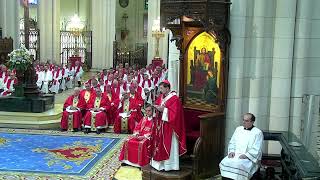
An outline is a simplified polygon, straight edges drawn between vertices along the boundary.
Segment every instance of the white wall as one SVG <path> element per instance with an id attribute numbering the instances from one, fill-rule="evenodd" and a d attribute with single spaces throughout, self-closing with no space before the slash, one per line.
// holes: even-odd
<path id="1" fill-rule="evenodd" d="M 276 130 L 285 131 L 290 130 L 297 134 L 300 130 L 301 112 L 301 97 L 305 94 L 320 94 L 320 71 L 318 70 L 320 66 L 320 52 L 318 49 L 320 42 L 320 14 L 318 10 L 320 7 L 320 2 L 316 0 L 283 0 L 279 1 L 275 0 L 233 0 L 231 5 L 230 28 L 232 39 L 230 53 L 230 63 L 227 108 L 227 137 L 226 142 L 228 142 L 236 126 L 240 125 L 242 121 L 241 115 L 247 112 L 251 112 L 255 114 L 257 118 L 255 125 L 263 130 Z M 280 148 L 279 144 L 269 144 L 269 152 L 278 152 Z"/>

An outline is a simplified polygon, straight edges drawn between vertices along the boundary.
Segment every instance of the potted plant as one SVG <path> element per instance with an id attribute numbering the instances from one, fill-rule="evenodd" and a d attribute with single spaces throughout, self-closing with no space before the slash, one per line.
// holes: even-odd
<path id="1" fill-rule="evenodd" d="M 16 76 L 18 81 L 16 85 L 15 86 L 15 96 L 20 96 L 20 97 L 24 95 L 24 74 L 28 67 L 32 65 L 31 53 L 24 47 L 19 48 L 21 49 L 16 49 L 12 51 L 9 55 L 10 61 L 9 59 L 8 66 L 9 64 L 9 69 L 17 71 L 16 72 Z"/>

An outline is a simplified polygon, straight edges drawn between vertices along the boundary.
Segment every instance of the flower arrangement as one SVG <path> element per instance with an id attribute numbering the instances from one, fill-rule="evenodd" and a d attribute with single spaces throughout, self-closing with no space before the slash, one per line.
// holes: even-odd
<path id="1" fill-rule="evenodd" d="M 9 55 L 10 59 L 8 63 L 10 69 L 16 69 L 16 70 L 21 72 L 25 72 L 27 69 L 32 63 L 31 57 L 31 53 L 25 47 L 21 47 L 23 48 L 13 50 Z"/>

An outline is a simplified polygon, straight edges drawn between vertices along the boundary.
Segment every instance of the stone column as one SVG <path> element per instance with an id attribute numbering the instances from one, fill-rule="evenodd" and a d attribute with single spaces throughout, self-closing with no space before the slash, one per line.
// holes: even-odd
<path id="1" fill-rule="evenodd" d="M 38 5 L 38 25 L 40 32 L 40 60 L 41 62 L 45 62 L 48 60 L 53 63 L 61 64 L 60 51 L 60 0 L 53 0 L 49 1 L 45 0 L 39 0 Z"/>
<path id="2" fill-rule="evenodd" d="M 293 59 L 294 45 L 296 6 L 297 0 L 284 0 L 282 1 L 276 1 L 276 9 L 274 27 L 273 58 L 272 74 L 271 85 L 269 123 L 269 130 L 287 131 L 289 127 L 290 105 L 291 88 L 292 68 Z M 269 143 L 268 148 L 269 153 L 279 153 L 281 148 L 280 143 Z"/>
<path id="3" fill-rule="evenodd" d="M 169 40 L 169 48 L 168 67 L 168 79 L 171 84 L 171 89 L 175 91 L 179 94 L 179 85 L 180 67 L 179 58 L 180 52 L 177 48 L 174 41 L 170 42 Z M 169 33 L 169 38 L 171 39 L 173 35 L 171 31 Z"/>
<path id="4" fill-rule="evenodd" d="M 273 57 L 272 78 L 271 88 L 270 107 L 270 119 L 269 130 L 279 130 L 286 131 L 288 130 L 289 120 L 290 98 L 291 88 L 292 60 L 293 58 L 294 40 L 295 19 L 296 11 L 296 0 L 285 0 L 281 1 L 276 1 L 276 11 L 274 31 Z"/>
<path id="5" fill-rule="evenodd" d="M 119 1 L 113 0 L 93 0 L 92 3 L 91 17 L 92 37 L 92 45 L 93 49 L 92 56 L 92 63 L 93 69 L 98 69 L 109 68 L 113 66 L 113 43 L 115 40 L 115 17 L 116 3 Z"/>
<path id="6" fill-rule="evenodd" d="M 245 59 L 247 58 L 246 49 L 247 49 L 246 45 L 249 39 L 246 35 L 246 25 L 248 20 L 246 16 L 248 11 L 246 0 L 233 0 L 230 13 L 230 25 L 231 37 L 232 41 L 230 46 L 229 65 L 228 87 L 226 121 L 226 147 L 236 127 L 239 126 L 241 119 L 241 115 L 244 111 L 243 112 L 242 105 L 245 99 L 241 96 L 244 92 L 244 73 Z"/>
<path id="7" fill-rule="evenodd" d="M 147 63 L 150 64 L 155 55 L 155 53 L 156 41 L 154 37 L 152 37 L 152 30 L 153 20 L 155 20 L 160 17 L 160 0 L 153 0 L 148 2 L 148 32 L 147 36 L 148 46 L 148 50 Z M 165 64 L 167 64 L 168 48 L 168 33 L 167 30 L 164 37 L 160 39 L 159 46 L 159 54 L 162 59 L 163 59 Z M 160 27 L 161 29 L 163 28 L 161 27 Z"/>
<path id="8" fill-rule="evenodd" d="M 19 36 L 19 30 L 20 32 L 19 23 L 19 14 L 20 0 L 0 0 L 0 26 L 2 29 L 2 36 L 5 37 L 9 38 L 10 36 L 13 40 L 13 43 L 14 49 L 19 48 L 20 43 Z"/>
<path id="9" fill-rule="evenodd" d="M 312 17 L 313 13 L 313 8 L 316 7 L 316 11 L 318 11 L 319 6 L 315 5 L 312 1 L 297 1 L 297 6 L 295 30 L 294 49 L 293 63 L 292 76 L 291 95 L 290 100 L 290 123 L 289 130 L 293 132 L 297 137 L 300 137 L 301 123 L 301 119 L 304 119 L 302 109 L 303 111 L 303 101 L 302 99 L 304 94 L 318 94 L 318 88 L 314 91 L 310 91 L 309 86 L 314 87 L 314 85 L 318 84 L 318 79 L 314 82 L 308 80 L 310 79 L 314 79 L 316 73 L 319 77 L 319 72 L 318 68 L 320 64 L 320 61 L 314 56 L 310 56 L 310 51 L 315 50 L 315 52 L 318 52 L 317 48 L 310 45 L 310 40 L 313 38 L 315 39 L 319 37 L 311 37 L 314 31 L 319 34 L 318 30 L 312 31 L 312 27 L 318 27 L 313 25 L 313 20 L 317 23 L 319 18 Z M 309 85 L 308 82 L 313 83 Z"/>

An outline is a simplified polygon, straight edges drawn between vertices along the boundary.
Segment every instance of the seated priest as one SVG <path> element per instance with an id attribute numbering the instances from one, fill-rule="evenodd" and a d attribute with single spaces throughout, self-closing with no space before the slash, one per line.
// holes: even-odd
<path id="1" fill-rule="evenodd" d="M 106 112 L 110 109 L 110 105 L 109 103 L 102 95 L 101 89 L 99 87 L 95 89 L 96 95 L 91 97 L 87 105 L 88 110 L 84 118 L 84 121 L 85 133 L 89 133 L 91 131 L 96 131 L 97 134 L 100 134 L 102 130 L 106 128 L 108 126 L 107 121 L 107 116 Z"/>
<path id="2" fill-rule="evenodd" d="M 113 125 L 116 117 L 118 116 L 118 109 L 120 101 L 121 100 L 117 97 L 119 96 L 114 95 L 111 90 L 111 86 L 110 85 L 106 85 L 105 88 L 104 97 L 105 95 L 106 101 L 108 101 L 110 104 L 110 108 L 107 112 L 107 117 L 108 125 Z"/>
<path id="3" fill-rule="evenodd" d="M 86 88 L 80 91 L 80 96 L 84 98 L 86 103 L 88 103 L 91 97 L 95 95 L 95 90 L 92 88 L 91 87 L 89 83 L 85 83 L 84 87 Z"/>
<path id="4" fill-rule="evenodd" d="M 161 94 L 157 99 L 154 106 L 156 109 L 156 117 L 154 123 L 152 135 L 152 147 L 153 151 L 150 165 L 159 171 L 163 170 L 167 171 L 180 169 L 179 162 L 179 156 L 180 156 L 186 153 L 186 138 L 184 122 L 184 117 L 182 104 L 176 92 L 170 90 L 170 84 L 168 80 L 165 80 L 159 84 L 159 87 Z"/>
<path id="5" fill-rule="evenodd" d="M 81 128 L 82 120 L 81 122 L 82 117 L 81 110 L 86 108 L 86 104 L 84 99 L 80 97 L 80 88 L 76 87 L 74 90 L 73 95 L 69 96 L 66 100 L 64 104 L 62 116 L 61 121 L 61 130 L 64 131 L 68 130 L 69 131 L 77 131 Z"/>
<path id="6" fill-rule="evenodd" d="M 17 78 L 16 78 L 14 73 L 12 72 L 11 72 L 9 77 L 8 78 L 4 83 L 3 91 L 0 94 L 0 96 L 9 96 L 13 93 L 15 89 L 14 90 L 14 86 L 17 82 Z"/>
<path id="7" fill-rule="evenodd" d="M 120 161 L 129 165 L 137 167 L 141 167 L 146 165 L 149 164 L 150 160 L 150 141 L 152 129 L 153 115 L 153 109 L 151 104 L 147 104 L 145 108 L 146 116 L 142 118 L 135 128 L 133 132 L 133 136 L 129 136 L 129 138 L 124 142 L 119 158 Z"/>
<path id="8" fill-rule="evenodd" d="M 121 103 L 119 105 L 119 114 L 115 120 L 114 125 L 114 132 L 117 133 L 132 133 L 134 129 L 136 124 L 141 120 L 142 116 L 141 108 L 143 104 L 143 101 L 140 95 L 137 94 L 134 86 L 130 86 L 129 89 L 130 93 L 124 93 L 121 99 Z"/>
<path id="9" fill-rule="evenodd" d="M 57 64 L 54 68 L 54 70 L 52 72 L 52 84 L 49 90 L 50 90 L 51 93 L 57 94 L 59 92 L 60 86 L 61 82 L 60 84 L 62 78 L 62 74 L 59 66 Z"/>
<path id="10" fill-rule="evenodd" d="M 43 71 L 39 73 L 39 79 L 37 79 L 41 82 L 41 86 L 40 88 L 41 92 L 46 94 L 49 93 L 49 87 L 51 86 L 52 78 L 53 80 L 52 73 L 48 68 L 49 68 L 48 65 L 45 65 Z"/>
<path id="11" fill-rule="evenodd" d="M 243 117 L 243 126 L 237 127 L 229 143 L 228 148 L 228 154 L 219 164 L 222 178 L 227 178 L 240 180 L 243 179 L 250 179 L 253 175 L 259 168 L 259 161 L 261 160 L 262 154 L 263 134 L 261 130 L 257 128 L 253 125 L 255 121 L 255 116 L 250 113 L 246 113 Z"/>
<path id="12" fill-rule="evenodd" d="M 69 62 L 66 69 L 67 78 L 66 79 L 66 88 L 70 89 L 73 88 L 74 80 L 75 70 L 71 63 Z"/>

